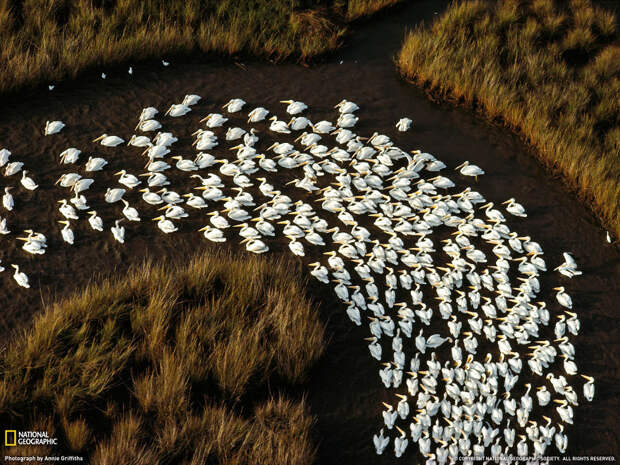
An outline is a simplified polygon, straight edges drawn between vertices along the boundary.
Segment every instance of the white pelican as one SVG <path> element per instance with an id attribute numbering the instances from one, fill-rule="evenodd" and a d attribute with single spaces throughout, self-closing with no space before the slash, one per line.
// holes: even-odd
<path id="1" fill-rule="evenodd" d="M 572 300 L 569 294 L 566 293 L 564 287 L 560 286 L 561 287 L 552 288 L 557 291 L 556 298 L 559 304 L 569 309 L 572 309 Z"/>
<path id="2" fill-rule="evenodd" d="M 79 218 L 76 211 L 73 206 L 69 205 L 66 199 L 64 199 L 57 202 L 61 204 L 59 208 L 60 213 L 68 220 L 73 219 L 77 220 Z"/>
<path id="3" fill-rule="evenodd" d="M 178 229 L 174 224 L 173 222 L 167 219 L 163 216 L 158 216 L 160 217 L 153 218 L 153 221 L 158 221 L 157 225 L 160 230 L 165 233 L 168 234 L 172 233 L 178 230 Z"/>
<path id="4" fill-rule="evenodd" d="M 154 131 L 161 128 L 163 126 L 158 121 L 153 119 L 148 119 L 150 120 L 144 120 L 140 122 L 139 123 L 136 127 L 135 129 L 138 129 L 143 132 L 149 132 Z"/>
<path id="5" fill-rule="evenodd" d="M 96 157 L 89 157 L 89 158 L 85 166 L 85 171 L 89 172 L 93 172 L 100 171 L 109 163 L 104 158 Z"/>
<path id="6" fill-rule="evenodd" d="M 102 219 L 98 216 L 96 211 L 93 210 L 88 212 L 90 216 L 88 220 L 90 225 L 93 230 L 101 232 L 103 231 L 103 223 Z"/>
<path id="7" fill-rule="evenodd" d="M 10 265 L 15 269 L 14 275 L 13 276 L 18 285 L 25 288 L 30 288 L 29 280 L 27 275 L 24 273 L 19 271 L 19 266 L 15 264 Z"/>
<path id="8" fill-rule="evenodd" d="M 104 197 L 105 201 L 108 203 L 115 203 L 121 200 L 126 191 L 125 189 L 119 188 L 108 188 Z"/>
<path id="9" fill-rule="evenodd" d="M 196 105 L 201 99 L 201 97 L 195 94 L 188 94 L 187 96 L 186 94 L 182 102 L 183 105 L 190 106 Z"/>
<path id="10" fill-rule="evenodd" d="M 336 123 L 337 126 L 341 128 L 350 128 L 354 126 L 355 126 L 359 119 L 358 117 L 350 113 L 343 113 L 338 119 Z M 328 131 L 331 132 L 331 130 Z"/>
<path id="11" fill-rule="evenodd" d="M 123 143 L 124 141 L 123 139 L 117 136 L 109 136 L 105 133 L 93 140 L 93 142 L 97 142 L 99 141 L 101 145 L 109 147 L 115 147 Z"/>
<path id="12" fill-rule="evenodd" d="M 243 129 L 238 127 L 232 127 L 234 128 L 229 128 L 226 133 L 225 139 L 228 141 L 236 140 L 242 138 L 246 133 L 247 132 Z"/>
<path id="13" fill-rule="evenodd" d="M 10 231 L 7 226 L 6 219 L 7 218 L 1 218 L 0 216 L 0 234 L 5 235 L 10 234 Z"/>
<path id="14" fill-rule="evenodd" d="M 180 117 L 185 115 L 191 111 L 191 109 L 189 106 L 182 104 L 174 104 L 166 111 L 165 115 L 169 115 L 172 117 Z"/>
<path id="15" fill-rule="evenodd" d="M 262 107 L 258 107 L 249 112 L 248 115 L 248 123 L 252 122 L 253 123 L 263 121 L 269 113 L 269 111 Z"/>
<path id="16" fill-rule="evenodd" d="M 67 221 L 58 221 L 58 223 L 63 224 L 65 225 L 61 231 L 62 237 L 64 241 L 71 245 L 75 244 L 74 243 L 74 234 L 73 232 L 70 228 L 70 223 Z"/>
<path id="17" fill-rule="evenodd" d="M 131 145 L 137 147 L 149 147 L 153 145 L 150 138 L 146 136 L 136 136 L 134 133 L 130 139 L 127 145 Z"/>
<path id="18" fill-rule="evenodd" d="M 78 161 L 80 153 L 82 152 L 78 149 L 72 147 L 67 149 L 60 153 L 60 158 L 63 164 L 68 164 L 75 163 Z M 2 166 L 1 162 L 0 166 Z"/>
<path id="19" fill-rule="evenodd" d="M 175 156 L 171 158 L 177 160 L 176 167 L 178 169 L 185 172 L 196 171 L 198 170 L 198 168 L 194 162 L 195 161 L 193 161 L 189 159 L 184 159 L 180 156 Z"/>
<path id="20" fill-rule="evenodd" d="M 151 205 L 159 205 L 163 203 L 164 202 L 160 195 L 154 192 L 151 192 L 148 187 L 140 190 L 141 193 L 142 191 L 142 199 L 147 203 Z"/>
<path id="21" fill-rule="evenodd" d="M 253 253 L 259 254 L 267 252 L 269 249 L 267 245 L 262 241 L 257 239 L 243 239 L 242 243 L 246 241 L 247 241 L 246 248 L 249 251 Z"/>
<path id="22" fill-rule="evenodd" d="M 286 134 L 290 134 L 291 132 L 287 125 L 285 121 L 279 120 L 278 121 L 277 116 L 274 116 L 268 119 L 272 122 L 271 123 L 268 129 L 274 132 Z"/>
<path id="23" fill-rule="evenodd" d="M 404 117 L 406 118 L 401 118 L 396 124 L 396 126 L 397 130 L 401 132 L 405 132 L 409 130 L 412 124 L 412 120 L 408 118 Z"/>
<path id="24" fill-rule="evenodd" d="M 11 155 L 11 153 L 8 149 L 2 148 L 4 149 L 0 149 L 0 167 L 2 167 L 7 164 Z"/>
<path id="25" fill-rule="evenodd" d="M 47 121 L 45 127 L 44 131 L 44 135 L 50 135 L 55 134 L 61 131 L 65 126 L 65 124 L 61 121 Z"/>
<path id="26" fill-rule="evenodd" d="M 94 179 L 90 178 L 83 178 L 77 180 L 73 184 L 71 188 L 74 192 L 76 195 L 84 191 L 88 190 L 93 183 L 94 183 Z"/>
<path id="27" fill-rule="evenodd" d="M 308 108 L 306 104 L 304 102 L 291 100 L 282 100 L 281 103 L 285 103 L 288 104 L 286 110 L 287 113 L 291 115 L 295 115 L 300 113 L 307 109 Z"/>
<path id="28" fill-rule="evenodd" d="M 211 113 L 201 120 L 201 122 L 206 122 L 206 126 L 210 128 L 215 128 L 223 126 L 229 119 L 218 113 Z"/>
<path id="29" fill-rule="evenodd" d="M 199 230 L 199 232 L 203 232 L 204 237 L 212 242 L 225 242 L 226 238 L 224 235 L 222 230 L 215 228 L 211 226 L 207 225 Z"/>
<path id="30" fill-rule="evenodd" d="M 147 107 L 142 110 L 142 111 L 139 117 L 139 121 L 142 121 L 151 119 L 156 115 L 159 113 L 157 109 L 153 107 Z"/>
<path id="31" fill-rule="evenodd" d="M 244 100 L 237 98 L 228 101 L 222 108 L 226 110 L 227 112 L 231 113 L 235 113 L 240 111 L 246 103 Z"/>
<path id="32" fill-rule="evenodd" d="M 484 170 L 477 166 L 469 163 L 469 161 L 465 161 L 465 162 L 455 168 L 455 170 L 459 170 L 462 175 L 467 176 L 474 177 L 477 181 L 477 177 L 485 174 Z"/>
<path id="33" fill-rule="evenodd" d="M 299 256 L 305 256 L 305 252 L 304 248 L 302 244 L 296 240 L 296 238 L 292 236 L 287 235 L 285 236 L 291 240 L 291 242 L 289 242 L 289 248 L 294 255 Z"/>
<path id="34" fill-rule="evenodd" d="M 299 117 L 294 117 L 290 120 L 288 124 L 289 128 L 295 131 L 298 131 L 306 129 L 311 123 L 311 122 L 308 118 L 301 116 Z"/>
<path id="35" fill-rule="evenodd" d="M 337 104 L 334 108 L 338 108 L 341 114 L 342 113 L 352 113 L 358 110 L 359 106 L 353 102 L 348 101 L 344 98 L 342 101 Z"/>
<path id="36" fill-rule="evenodd" d="M 11 162 L 6 165 L 4 172 L 4 176 L 7 177 L 11 176 L 15 174 L 21 170 L 24 164 L 21 162 Z"/>
<path id="37" fill-rule="evenodd" d="M 122 211 L 123 215 L 130 221 L 133 221 L 137 222 L 141 221 L 138 212 L 134 207 L 130 207 L 128 202 L 124 199 L 121 199 L 124 205 L 124 207 Z"/>
<path id="38" fill-rule="evenodd" d="M 4 188 L 5 192 L 2 199 L 4 208 L 9 211 L 12 211 L 14 207 L 14 201 L 13 196 L 12 196 L 9 191 L 13 188 L 8 186 Z"/>
<path id="39" fill-rule="evenodd" d="M 129 174 L 124 170 L 115 173 L 115 176 L 120 176 L 118 182 L 131 190 L 141 184 L 141 182 L 135 175 Z"/>
<path id="40" fill-rule="evenodd" d="M 311 125 L 313 132 L 320 134 L 326 134 L 331 132 L 337 128 L 330 122 L 325 120 L 322 120 L 315 124 Z"/>
<path id="41" fill-rule="evenodd" d="M 521 204 L 517 203 L 515 199 L 511 198 L 506 201 L 502 203 L 507 205 L 506 210 L 510 213 L 515 216 L 523 217 L 527 217 L 527 215 L 524 208 Z"/>
<path id="42" fill-rule="evenodd" d="M 115 225 L 111 228 L 111 231 L 115 240 L 123 244 L 124 244 L 125 234 L 125 228 L 122 226 L 120 226 L 120 222 L 123 220 L 121 219 L 115 221 Z"/>

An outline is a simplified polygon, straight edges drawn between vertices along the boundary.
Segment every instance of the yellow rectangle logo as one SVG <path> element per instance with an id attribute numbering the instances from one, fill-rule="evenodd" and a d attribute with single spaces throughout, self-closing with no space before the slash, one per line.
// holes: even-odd
<path id="1" fill-rule="evenodd" d="M 5 446 L 17 446 L 16 442 L 17 434 L 16 430 L 5 430 Z"/>

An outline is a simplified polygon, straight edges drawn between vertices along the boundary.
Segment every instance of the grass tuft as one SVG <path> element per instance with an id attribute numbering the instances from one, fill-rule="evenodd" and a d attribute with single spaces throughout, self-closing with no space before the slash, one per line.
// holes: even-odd
<path id="1" fill-rule="evenodd" d="M 323 327 L 312 304 L 306 299 L 299 271 L 282 261 L 268 262 L 262 256 L 201 255 L 184 266 L 174 267 L 148 263 L 123 278 L 92 285 L 77 294 L 46 309 L 22 335 L 0 357 L 0 417 L 6 425 L 19 430 L 47 430 L 60 441 L 53 453 L 83 454 L 89 463 L 107 465 L 126 463 L 150 465 L 215 463 L 238 464 L 310 464 L 315 452 L 309 433 L 313 422 L 303 399 L 289 399 L 282 393 L 302 383 L 309 369 L 321 355 L 324 346 Z M 20 454 L 28 448 L 18 446 L 14 452 Z"/>
<path id="2" fill-rule="evenodd" d="M 503 0 L 496 2 L 473 0 L 454 3 L 428 28 L 421 26 L 408 33 L 397 58 L 398 67 L 404 77 L 424 87 L 432 94 L 482 109 L 490 118 L 503 120 L 506 125 L 520 132 L 524 139 L 536 148 L 540 159 L 549 167 L 563 175 L 569 185 L 589 203 L 605 225 L 620 235 L 620 51 L 615 14 L 593 5 L 590 0 L 574 0 L 567 4 L 550 1 Z"/>

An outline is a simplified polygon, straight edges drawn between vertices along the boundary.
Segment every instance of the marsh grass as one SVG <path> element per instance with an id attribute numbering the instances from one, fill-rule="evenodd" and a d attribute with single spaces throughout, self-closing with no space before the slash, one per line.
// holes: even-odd
<path id="1" fill-rule="evenodd" d="M 293 390 L 298 393 L 307 373 L 324 349 L 323 327 L 312 304 L 306 299 L 300 273 L 285 262 L 270 262 L 255 256 L 203 255 L 183 266 L 146 264 L 125 277 L 90 286 L 79 293 L 46 309 L 22 336 L 14 339 L 0 358 L 0 423 L 17 430 L 44 430 L 59 438 L 60 447 L 53 447 L 54 454 L 68 453 L 85 455 L 91 464 L 198 464 L 209 463 L 244 464 L 310 464 L 315 452 L 309 433 L 313 422 L 301 395 L 289 396 Z M 24 446 L 13 449 L 16 455 L 28 452 Z"/>
<path id="2" fill-rule="evenodd" d="M 397 64 L 404 77 L 423 86 L 435 96 L 480 108 L 491 118 L 500 120 L 517 131 L 536 148 L 541 160 L 563 176 L 569 185 L 588 201 L 601 220 L 620 237 L 620 46 L 615 15 L 603 9 L 593 6 L 589 0 L 575 0 L 561 4 L 546 0 L 485 2 L 473 0 L 455 3 L 429 27 L 420 26 L 409 32 L 397 57 Z"/>
<path id="3" fill-rule="evenodd" d="M 400 0 L 326 0 L 315 2 L 308 0 L 96 0 L 0 0 L 0 94 L 29 86 L 72 78 L 89 69 L 102 69 L 130 61 L 160 58 L 200 51 L 204 53 L 231 56 L 243 54 L 265 57 L 276 61 L 291 57 L 304 61 L 338 48 L 347 30 L 347 22 L 373 13 Z"/>

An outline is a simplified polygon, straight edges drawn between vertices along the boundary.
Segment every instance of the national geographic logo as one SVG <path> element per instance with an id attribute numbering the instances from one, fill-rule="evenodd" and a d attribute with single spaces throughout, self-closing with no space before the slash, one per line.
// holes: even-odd
<path id="1" fill-rule="evenodd" d="M 4 441 L 4 446 L 9 447 L 27 445 L 43 445 L 47 446 L 52 445 L 58 445 L 58 439 L 50 437 L 47 431 L 27 431 L 5 430 Z"/>
<path id="2" fill-rule="evenodd" d="M 4 443 L 4 445 L 8 447 L 15 446 L 17 445 L 17 431 L 15 430 L 5 430 Z"/>

